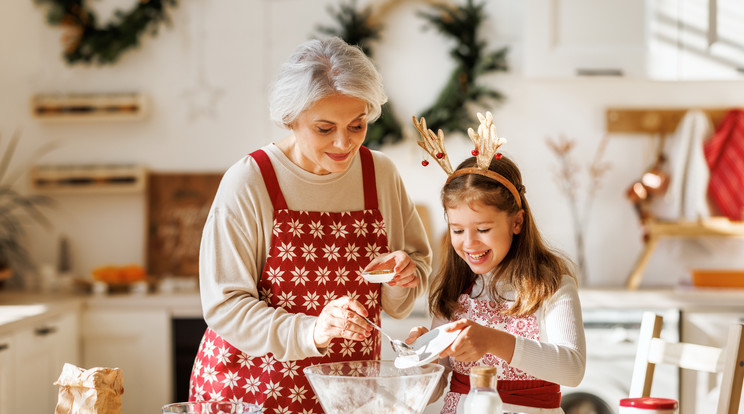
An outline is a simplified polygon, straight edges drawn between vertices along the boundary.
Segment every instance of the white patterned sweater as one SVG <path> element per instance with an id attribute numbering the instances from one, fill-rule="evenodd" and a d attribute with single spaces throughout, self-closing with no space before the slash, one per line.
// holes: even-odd
<path id="1" fill-rule="evenodd" d="M 447 368 L 437 393 L 441 393 L 447 387 L 446 378 L 453 368 L 463 373 L 469 372 L 470 367 L 478 365 L 490 365 L 499 367 L 499 379 L 518 380 L 535 378 L 567 386 L 577 386 L 583 378 L 586 359 L 586 346 L 578 290 L 574 277 L 563 276 L 559 290 L 550 298 L 545 301 L 535 314 L 522 318 L 505 317 L 496 310 L 510 307 L 515 294 L 513 290 L 500 286 L 500 293 L 508 302 L 497 303 L 484 292 L 484 276 L 480 276 L 476 281 L 471 292 L 472 298 L 464 294 L 460 296 L 460 304 L 466 301 L 477 304 L 470 314 L 470 319 L 481 324 L 516 333 L 516 344 L 510 365 L 491 354 L 487 354 L 477 362 L 467 363 L 446 359 L 438 360 Z M 459 394 L 448 392 L 445 396 L 445 403 L 442 413 L 462 413 L 464 398 L 459 398 Z M 548 414 L 563 413 L 561 409 L 544 409 L 504 404 L 504 410 L 534 414 Z M 432 329 L 449 322 L 440 318 L 434 318 Z M 458 314 L 457 318 L 467 316 Z"/>

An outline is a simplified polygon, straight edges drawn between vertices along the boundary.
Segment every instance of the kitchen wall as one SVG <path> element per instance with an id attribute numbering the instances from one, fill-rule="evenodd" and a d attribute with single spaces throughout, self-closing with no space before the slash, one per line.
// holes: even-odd
<path id="1" fill-rule="evenodd" d="M 54 140 L 60 147 L 37 162 L 56 164 L 140 163 L 155 171 L 223 171 L 244 154 L 288 133 L 268 122 L 266 91 L 278 67 L 298 43 L 309 38 L 318 24 L 333 24 L 324 6 L 336 1 L 278 0 L 182 0 L 170 13 L 170 26 L 161 27 L 156 37 L 143 37 L 141 47 L 124 55 L 118 64 L 108 67 L 67 66 L 61 58 L 60 29 L 45 24 L 45 10 L 30 0 L 0 1 L 0 133 L 5 140 L 14 131 L 22 131 L 23 141 L 15 161 L 20 165 L 41 145 Z M 481 79 L 506 95 L 505 103 L 492 107 L 500 134 L 509 139 L 504 151 L 518 162 L 523 172 L 529 202 L 542 233 L 550 243 L 575 257 L 569 208 L 554 182 L 555 160 L 544 139 L 564 134 L 577 140 L 576 156 L 587 165 L 604 133 L 604 111 L 607 106 L 741 107 L 744 81 L 693 82 L 665 82 L 623 78 L 529 78 L 523 76 L 524 7 L 522 1 L 488 0 L 485 9 L 490 18 L 481 28 L 490 48 L 508 45 L 511 70 Z M 392 9 L 374 53 L 399 119 L 406 124 L 406 141 L 381 148 L 395 160 L 413 200 L 430 208 L 437 236 L 445 229 L 437 197 L 445 175 L 435 167 L 422 168 L 409 119 L 431 103 L 451 68 L 447 41 L 433 30 L 423 31 L 424 21 L 414 15 L 424 2 L 405 1 Z M 50 213 L 55 225 L 51 231 L 33 228 L 28 241 L 39 264 L 56 262 L 59 236 L 66 235 L 69 239 L 75 273 L 85 276 L 99 264 L 145 263 L 145 197 L 141 194 L 56 196 L 57 208 Z M 621 286 L 643 246 L 635 214 L 624 196 L 625 189 L 654 159 L 656 142 L 653 136 L 611 136 L 606 153 L 613 166 L 595 199 L 586 237 L 589 286 Z M 125 122 L 46 123 L 30 117 L 29 99 L 36 94 L 139 91 L 149 96 L 152 108 L 146 120 Z M 718 266 L 735 260 L 741 245 L 715 241 L 713 246 L 694 243 L 681 251 L 670 243 L 661 246 L 648 268 L 643 285 L 672 285 L 685 278 L 688 266 Z M 469 155 L 471 144 L 463 137 L 453 133 L 447 145 L 454 164 Z M 116 8 L 127 9 L 133 0 L 88 1 L 104 21 Z M 679 260 L 682 252 L 689 258 L 690 251 L 699 253 L 689 260 Z M 710 249 L 729 253 L 710 258 Z M 359 4 L 380 4 L 385 2 L 368 0 Z"/>

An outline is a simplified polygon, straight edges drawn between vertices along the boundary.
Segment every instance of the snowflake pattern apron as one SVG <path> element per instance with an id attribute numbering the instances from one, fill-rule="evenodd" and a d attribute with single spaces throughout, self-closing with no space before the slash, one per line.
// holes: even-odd
<path id="1" fill-rule="evenodd" d="M 560 406 L 560 386 L 537 378 L 511 366 L 502 359 L 492 354 L 488 353 L 476 362 L 461 362 L 450 357 L 449 362 L 453 370 L 450 384 L 450 390 L 446 393 L 441 414 L 455 414 L 461 397 L 469 391 L 469 374 L 472 367 L 482 365 L 498 367 L 498 379 L 497 383 L 498 391 L 504 403 L 527 406 L 546 408 L 555 408 Z M 453 316 L 453 320 L 466 318 L 487 327 L 494 328 L 519 336 L 530 339 L 539 340 L 539 327 L 536 315 L 532 314 L 524 317 L 507 316 L 502 313 L 509 308 L 506 303 L 499 303 L 486 299 L 475 299 L 470 297 L 473 284 L 458 299 L 459 309 Z"/>
<path id="2" fill-rule="evenodd" d="M 259 297 L 271 306 L 284 308 L 288 312 L 317 316 L 328 302 L 342 296 L 348 296 L 360 302 L 368 310 L 370 319 L 379 325 L 381 308 L 381 285 L 367 282 L 358 274 L 373 258 L 389 252 L 385 227 L 378 205 L 373 159 L 370 150 L 361 146 L 359 153 L 361 158 L 365 205 L 365 210 L 333 213 L 325 212 L 295 211 L 288 209 L 269 158 L 264 151 L 259 150 L 251 154 L 258 164 L 274 207 L 274 224 L 271 245 L 258 286 Z M 270 353 L 262 356 L 252 357 L 240 351 L 208 328 L 201 342 L 191 375 L 190 400 L 216 400 L 249 402 L 262 405 L 265 413 L 324 413 L 302 370 L 309 365 L 332 362 L 379 359 L 381 350 L 380 334 L 376 331 L 363 341 L 336 338 L 331 342 L 325 355 L 292 361 L 279 361 Z"/>

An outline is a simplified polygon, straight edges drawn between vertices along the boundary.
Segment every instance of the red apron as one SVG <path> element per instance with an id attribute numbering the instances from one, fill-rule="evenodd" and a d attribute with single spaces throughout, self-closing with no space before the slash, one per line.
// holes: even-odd
<path id="1" fill-rule="evenodd" d="M 367 148 L 361 147 L 359 153 L 361 157 L 365 204 L 365 210 L 346 212 L 314 212 L 289 210 L 277 181 L 274 169 L 266 153 L 260 150 L 251 154 L 258 164 L 274 207 L 274 224 L 271 245 L 258 285 L 259 297 L 273 307 L 281 307 L 288 312 L 317 316 L 328 302 L 342 296 L 352 297 L 364 306 L 375 323 L 380 323 L 381 285 L 369 283 L 360 277 L 361 270 L 375 257 L 389 252 L 386 233 L 382 216 L 379 211 L 372 155 Z M 292 361 L 279 361 L 271 354 L 252 357 L 235 348 L 209 328 L 200 343 L 191 377 L 189 400 L 220 400 L 249 402 L 262 405 L 265 413 L 324 413 L 302 370 L 311 365 L 330 362 L 379 359 L 381 350 L 380 336 L 376 331 L 367 339 L 360 341 L 335 338 L 324 356 Z"/>
<path id="2" fill-rule="evenodd" d="M 453 414 L 457 412 L 458 403 L 469 391 L 469 374 L 472 367 L 480 365 L 485 365 L 499 367 L 497 389 L 503 402 L 509 404 L 532 407 L 547 408 L 559 408 L 561 397 L 559 385 L 539 379 L 511 366 L 501 359 L 490 353 L 475 362 L 461 362 L 449 357 L 449 362 L 453 370 L 450 385 L 450 389 L 445 396 L 442 414 Z M 489 300 L 471 298 L 470 294 L 473 288 L 472 284 L 459 298 L 459 310 L 453 315 L 453 320 L 466 318 L 485 326 L 502 330 L 517 336 L 539 340 L 539 325 L 534 314 L 523 317 L 506 316 L 502 313 L 509 307 L 504 303 L 499 303 Z"/>

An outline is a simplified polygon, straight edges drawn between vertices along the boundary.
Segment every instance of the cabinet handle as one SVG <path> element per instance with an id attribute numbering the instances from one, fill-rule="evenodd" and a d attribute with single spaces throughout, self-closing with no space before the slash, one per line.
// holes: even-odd
<path id="1" fill-rule="evenodd" d="M 576 68 L 576 76 L 612 76 L 621 77 L 624 75 L 622 69 L 607 68 L 601 69 L 596 69 Z"/>
<path id="2" fill-rule="evenodd" d="M 43 327 L 35 329 L 35 334 L 38 336 L 44 336 L 52 334 L 56 332 L 57 328 L 53 326 L 46 326 L 48 327 Z"/>
<path id="3" fill-rule="evenodd" d="M 0 352 L 9 349 L 9 344 L 5 343 L 1 344 L 0 345 Z"/>

